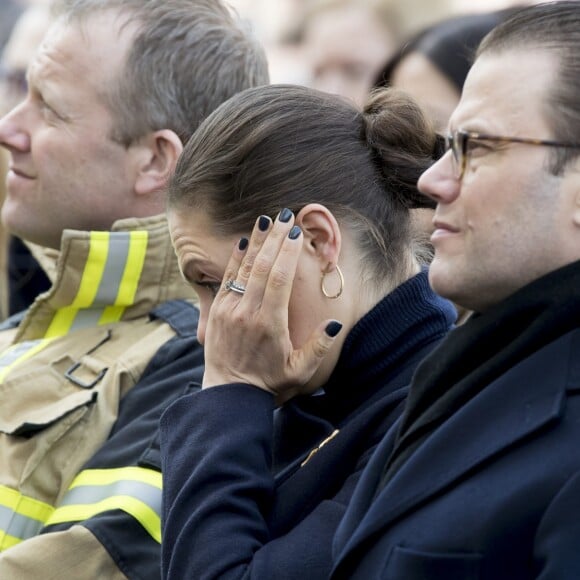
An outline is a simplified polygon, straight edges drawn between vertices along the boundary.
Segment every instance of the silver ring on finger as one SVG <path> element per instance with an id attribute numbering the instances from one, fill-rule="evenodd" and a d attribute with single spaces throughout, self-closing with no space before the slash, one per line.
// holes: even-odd
<path id="1" fill-rule="evenodd" d="M 245 293 L 246 289 L 243 285 L 235 280 L 227 280 L 224 286 L 226 290 L 235 292 L 236 293 L 243 295 Z"/>

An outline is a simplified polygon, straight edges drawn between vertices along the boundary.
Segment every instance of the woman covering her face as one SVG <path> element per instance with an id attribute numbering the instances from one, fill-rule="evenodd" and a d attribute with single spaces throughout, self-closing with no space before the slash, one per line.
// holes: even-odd
<path id="1" fill-rule="evenodd" d="M 199 339 L 205 346 L 206 365 L 202 388 L 176 402 L 162 417 L 162 447 L 164 486 L 163 573 L 168 578 L 324 578 L 331 569 L 331 540 L 359 475 L 376 443 L 400 415 L 407 385 L 417 364 L 444 336 L 456 318 L 452 305 L 431 292 L 421 260 L 423 250 L 412 237 L 408 210 L 432 203 L 416 190 L 417 177 L 432 163 L 438 140 L 416 104 L 401 93 L 388 90 L 375 94 L 362 113 L 341 98 L 301 87 L 276 85 L 246 90 L 226 103 L 207 119 L 186 146 L 170 186 L 168 214 L 172 239 L 184 277 L 198 290 L 200 302 Z"/>

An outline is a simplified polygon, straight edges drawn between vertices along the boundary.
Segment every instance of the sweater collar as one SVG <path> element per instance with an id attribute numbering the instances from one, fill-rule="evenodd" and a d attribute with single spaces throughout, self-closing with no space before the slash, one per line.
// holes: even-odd
<path id="1" fill-rule="evenodd" d="M 456 317 L 456 312 L 452 304 L 434 293 L 429 285 L 427 269 L 423 269 L 420 273 L 403 283 L 386 296 L 353 327 L 346 339 L 336 367 L 325 388 L 326 393 L 342 389 L 342 385 L 351 378 L 356 378 L 356 383 L 383 384 L 391 379 L 393 375 L 400 372 L 402 361 L 429 342 L 438 340 L 446 334 Z"/>
<path id="2" fill-rule="evenodd" d="M 451 303 L 433 293 L 428 283 L 427 274 L 425 269 L 387 295 L 352 328 L 345 340 L 336 367 L 319 394 L 296 397 L 276 411 L 274 427 L 274 471 L 278 471 L 315 446 L 330 433 L 329 428 L 340 428 L 346 420 L 372 406 L 379 399 L 383 400 L 398 392 L 401 396 L 417 363 L 433 346 L 447 334 L 456 317 L 456 311 Z"/>

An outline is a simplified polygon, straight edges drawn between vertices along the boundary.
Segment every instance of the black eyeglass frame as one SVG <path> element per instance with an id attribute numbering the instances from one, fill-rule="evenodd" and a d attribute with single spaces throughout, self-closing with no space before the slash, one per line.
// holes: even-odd
<path id="1" fill-rule="evenodd" d="M 445 147 L 445 152 L 452 150 L 452 155 L 455 162 L 457 177 L 460 181 L 463 178 L 467 164 L 468 156 L 468 144 L 470 140 L 477 140 L 504 143 L 518 143 L 551 147 L 574 148 L 580 149 L 580 144 L 561 141 L 519 137 L 499 136 L 459 129 L 450 134 L 444 135 Z"/>

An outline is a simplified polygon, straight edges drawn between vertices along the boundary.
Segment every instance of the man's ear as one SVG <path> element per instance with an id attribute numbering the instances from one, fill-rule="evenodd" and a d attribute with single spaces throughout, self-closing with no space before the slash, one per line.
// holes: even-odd
<path id="1" fill-rule="evenodd" d="M 131 146 L 135 148 L 136 164 L 135 192 L 139 195 L 145 195 L 164 190 L 176 166 L 177 161 L 183 150 L 183 145 L 176 133 L 169 129 L 165 129 L 150 133 Z"/>
<path id="2" fill-rule="evenodd" d="M 319 261 L 321 270 L 329 272 L 335 269 L 338 262 L 340 254 L 342 242 L 341 230 L 337 221 L 333 214 L 324 206 L 320 204 L 313 203 L 306 206 L 298 213 L 295 219 L 296 225 L 300 226 L 303 232 L 304 238 L 304 242 L 303 249 Z"/>

